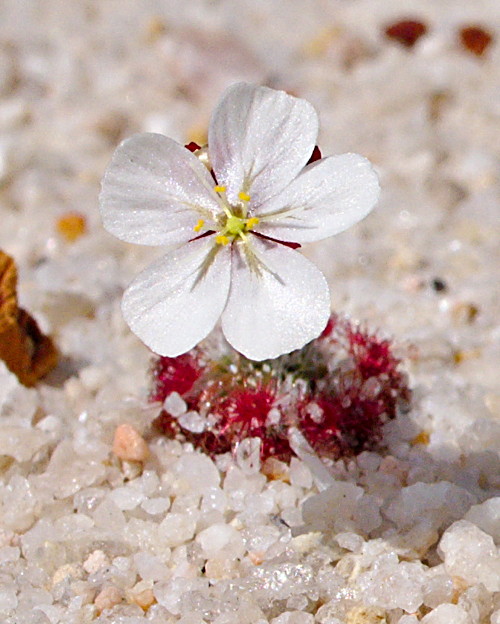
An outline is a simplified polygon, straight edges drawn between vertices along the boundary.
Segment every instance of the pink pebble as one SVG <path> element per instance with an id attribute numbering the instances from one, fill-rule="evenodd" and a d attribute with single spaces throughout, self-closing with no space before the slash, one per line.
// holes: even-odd
<path id="1" fill-rule="evenodd" d="M 149 449 L 146 442 L 137 430 L 131 424 L 123 424 L 118 426 L 115 432 L 113 444 L 113 453 L 122 460 L 129 461 L 134 461 L 141 462 L 146 460 L 149 455 Z"/>

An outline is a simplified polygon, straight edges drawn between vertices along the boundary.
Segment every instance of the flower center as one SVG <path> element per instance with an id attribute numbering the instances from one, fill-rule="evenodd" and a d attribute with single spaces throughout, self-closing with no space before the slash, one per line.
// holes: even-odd
<path id="1" fill-rule="evenodd" d="M 255 217 L 247 218 L 241 217 L 235 214 L 231 210 L 235 208 L 225 208 L 226 218 L 222 228 L 215 239 L 216 243 L 222 245 L 226 245 L 238 238 L 245 240 L 247 233 L 253 229 L 253 227 L 259 223 L 259 219 Z"/>
<path id="2" fill-rule="evenodd" d="M 248 193 L 241 191 L 238 196 L 240 203 L 235 206 L 229 204 L 226 195 L 226 187 L 218 185 L 213 188 L 222 200 L 222 204 L 223 214 L 218 218 L 220 229 L 215 238 L 216 245 L 226 245 L 239 238 L 245 241 L 247 233 L 251 231 L 259 222 L 258 217 L 247 217 L 247 205 L 251 198 Z M 198 233 L 202 230 L 205 225 L 204 219 L 199 219 L 193 230 Z"/>
<path id="3" fill-rule="evenodd" d="M 238 238 L 246 241 L 246 235 L 253 227 L 259 223 L 259 219 L 255 217 L 247 218 L 247 206 L 251 196 L 241 190 L 238 196 L 240 203 L 235 206 L 230 205 L 226 197 L 226 187 L 217 185 L 214 190 L 220 196 L 224 203 L 223 209 L 225 214 L 222 218 L 221 223 L 222 228 L 215 239 L 216 243 L 220 245 L 226 245 Z"/>
<path id="4" fill-rule="evenodd" d="M 246 225 L 246 220 L 233 214 L 229 215 L 226 220 L 225 229 L 230 235 L 237 236 L 244 232 Z"/>

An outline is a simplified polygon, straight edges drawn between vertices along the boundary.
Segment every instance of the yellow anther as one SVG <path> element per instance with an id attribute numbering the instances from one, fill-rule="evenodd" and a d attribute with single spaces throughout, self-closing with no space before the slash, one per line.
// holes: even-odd
<path id="1" fill-rule="evenodd" d="M 204 220 L 203 219 L 199 219 L 196 225 L 195 225 L 193 229 L 195 232 L 199 232 L 202 228 L 204 224 Z"/>
<path id="2" fill-rule="evenodd" d="M 217 185 L 214 187 L 214 191 L 217 193 L 223 193 L 226 191 L 226 187 L 221 185 Z"/>
<path id="3" fill-rule="evenodd" d="M 251 199 L 249 194 L 242 191 L 238 194 L 238 196 L 240 200 L 245 202 L 249 202 L 250 200 Z"/>
<path id="4" fill-rule="evenodd" d="M 248 219 L 246 223 L 246 229 L 249 230 L 259 223 L 259 218 L 255 217 L 252 217 Z"/>
<path id="5" fill-rule="evenodd" d="M 216 244 L 223 245 L 225 246 L 226 245 L 230 242 L 228 237 L 224 235 L 220 234 L 221 235 L 217 235 L 215 239 Z"/>

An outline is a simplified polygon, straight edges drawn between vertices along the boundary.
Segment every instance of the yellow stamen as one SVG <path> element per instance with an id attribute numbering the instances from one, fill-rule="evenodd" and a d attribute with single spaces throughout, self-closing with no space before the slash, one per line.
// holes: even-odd
<path id="1" fill-rule="evenodd" d="M 214 191 L 217 193 L 223 193 L 226 191 L 226 187 L 221 185 L 217 185 L 214 187 Z"/>
<path id="2" fill-rule="evenodd" d="M 204 224 L 204 220 L 203 219 L 199 219 L 196 225 L 195 225 L 193 229 L 195 232 L 199 232 L 202 228 Z"/>
<path id="3" fill-rule="evenodd" d="M 242 191 L 238 194 L 238 196 L 240 200 L 245 202 L 249 202 L 250 200 L 251 199 L 249 194 Z"/>
<path id="4" fill-rule="evenodd" d="M 256 217 L 252 217 L 248 219 L 246 223 L 246 228 L 247 230 L 251 230 L 254 226 L 258 224 L 260 220 Z"/>
<path id="5" fill-rule="evenodd" d="M 216 244 L 222 245 L 226 246 L 229 242 L 229 238 L 227 236 L 220 234 L 221 235 L 217 235 L 215 239 Z"/>

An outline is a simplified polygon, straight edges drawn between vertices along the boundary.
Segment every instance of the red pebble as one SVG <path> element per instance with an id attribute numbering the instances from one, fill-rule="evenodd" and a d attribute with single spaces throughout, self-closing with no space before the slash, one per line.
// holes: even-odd
<path id="1" fill-rule="evenodd" d="M 406 47 L 411 48 L 417 41 L 417 40 L 427 32 L 427 26 L 422 22 L 415 20 L 401 20 L 390 25 L 385 28 L 385 35 L 389 38 L 397 41 Z"/>
<path id="2" fill-rule="evenodd" d="M 464 48 L 477 56 L 482 56 L 493 40 L 493 37 L 490 33 L 479 26 L 471 26 L 469 27 L 463 27 L 459 33 L 460 40 Z"/>

